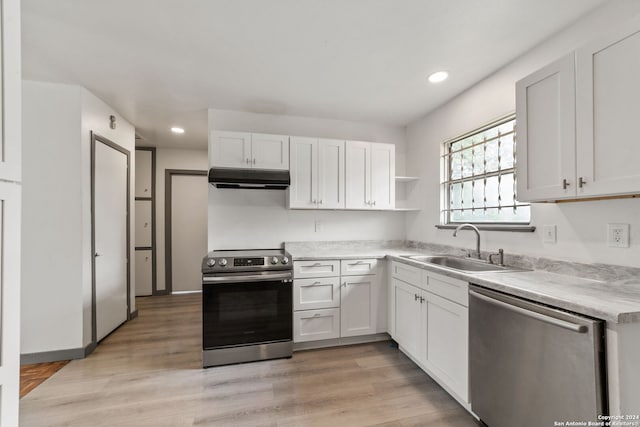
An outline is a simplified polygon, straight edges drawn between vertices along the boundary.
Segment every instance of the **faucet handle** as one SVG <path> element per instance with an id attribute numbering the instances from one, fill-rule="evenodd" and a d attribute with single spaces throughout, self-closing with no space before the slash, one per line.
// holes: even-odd
<path id="1" fill-rule="evenodd" d="M 504 249 L 500 248 L 497 253 L 489 254 L 487 260 L 489 264 L 494 264 L 493 259 L 494 256 L 498 256 L 499 258 L 497 265 L 502 266 L 504 266 Z"/>

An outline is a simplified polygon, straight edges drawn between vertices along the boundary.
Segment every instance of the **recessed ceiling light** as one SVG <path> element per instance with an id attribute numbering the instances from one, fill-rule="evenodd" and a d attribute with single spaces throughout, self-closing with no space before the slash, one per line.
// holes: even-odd
<path id="1" fill-rule="evenodd" d="M 439 83 L 447 79 L 448 77 L 448 72 L 444 71 L 439 71 L 432 74 L 428 77 L 429 82 L 434 83 Z"/>
<path id="2" fill-rule="evenodd" d="M 183 128 L 179 127 L 172 127 L 171 130 L 174 133 L 178 134 L 182 134 L 186 131 Z"/>

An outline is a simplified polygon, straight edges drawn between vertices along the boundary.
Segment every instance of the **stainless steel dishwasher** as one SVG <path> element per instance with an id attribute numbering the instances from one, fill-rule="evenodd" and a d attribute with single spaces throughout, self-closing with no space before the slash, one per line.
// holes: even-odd
<path id="1" fill-rule="evenodd" d="M 472 410 L 488 427 L 540 427 L 553 426 L 555 421 L 596 421 L 598 416 L 607 413 L 607 404 L 605 367 L 604 322 L 523 300 L 477 286 L 471 285 L 469 293 L 470 381 Z"/>

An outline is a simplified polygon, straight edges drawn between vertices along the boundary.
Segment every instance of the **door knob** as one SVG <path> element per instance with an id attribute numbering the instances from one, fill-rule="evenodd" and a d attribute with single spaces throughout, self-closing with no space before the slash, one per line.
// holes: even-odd
<path id="1" fill-rule="evenodd" d="M 100 257 L 98 256 L 102 256 L 100 254 L 96 252 L 94 255 L 95 258 Z"/>

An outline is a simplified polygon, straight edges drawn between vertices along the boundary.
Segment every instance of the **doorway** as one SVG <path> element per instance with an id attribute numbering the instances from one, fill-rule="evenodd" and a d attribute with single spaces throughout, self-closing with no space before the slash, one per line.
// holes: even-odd
<path id="1" fill-rule="evenodd" d="M 201 263 L 207 252 L 207 216 L 208 186 L 207 171 L 166 169 L 165 174 L 165 254 L 166 288 L 168 293 L 194 292 L 202 290 Z"/>
<path id="2" fill-rule="evenodd" d="M 91 200 L 92 220 L 92 271 L 93 275 L 92 286 L 92 341 L 96 344 L 128 319 L 130 308 L 130 269 L 129 265 L 130 251 L 129 247 L 130 235 L 129 212 L 130 152 L 109 140 L 92 132 L 91 140 L 92 172 L 92 196 Z"/>

